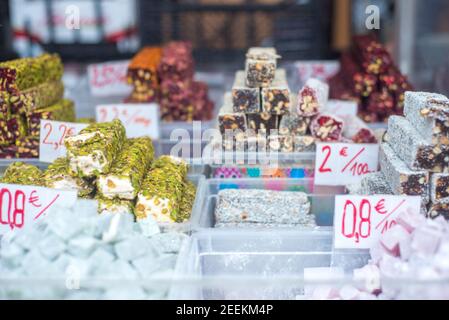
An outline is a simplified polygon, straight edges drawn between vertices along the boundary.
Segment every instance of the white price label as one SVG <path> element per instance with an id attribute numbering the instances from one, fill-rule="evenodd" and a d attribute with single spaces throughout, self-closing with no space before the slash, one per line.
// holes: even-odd
<path id="1" fill-rule="evenodd" d="M 127 83 L 126 78 L 129 61 L 117 61 L 113 62 L 108 62 L 96 64 L 92 64 L 88 66 L 88 75 L 90 91 L 93 96 L 105 97 L 105 96 L 128 95 L 132 90 L 131 86 Z"/>
<path id="2" fill-rule="evenodd" d="M 334 220 L 334 244 L 335 248 L 344 249 L 368 249 L 377 241 L 382 234 L 396 224 L 396 219 L 400 213 L 409 210 L 419 212 L 421 207 L 421 197 L 417 196 L 404 196 L 382 195 L 369 196 L 349 195 L 339 195 L 335 197 Z"/>
<path id="3" fill-rule="evenodd" d="M 315 172 L 315 185 L 336 186 L 342 186 L 358 182 L 365 175 L 372 172 L 376 172 L 378 168 L 378 160 L 379 146 L 376 144 L 362 144 L 340 143 L 318 143 L 316 147 Z"/>
<path id="4" fill-rule="evenodd" d="M 75 135 L 79 133 L 83 129 L 88 126 L 88 124 L 82 123 L 78 123 L 64 122 L 49 120 L 41 120 L 40 127 L 39 161 L 44 162 L 52 162 L 56 159 L 62 156 L 66 156 L 66 149 L 64 145 L 64 141 L 65 137 Z"/>
<path id="5" fill-rule="evenodd" d="M 154 140 L 158 140 L 160 135 L 159 105 L 155 103 L 139 103 L 137 104 L 122 104 L 100 105 L 96 106 L 96 118 L 97 122 L 108 122 L 117 119 L 121 120 L 126 129 L 127 137 L 131 138 L 143 136 L 148 136 Z"/>
<path id="6" fill-rule="evenodd" d="M 0 235 L 10 230 L 23 228 L 30 223 L 44 215 L 52 206 L 61 206 L 68 208 L 73 206 L 77 198 L 77 192 L 69 190 L 57 190 L 34 186 L 26 186 L 0 183 Z"/>
<path id="7" fill-rule="evenodd" d="M 340 65 L 338 61 L 334 61 L 299 61 L 295 62 L 295 66 L 297 70 L 299 79 L 301 83 L 305 83 L 308 79 L 312 78 L 316 78 L 322 81 L 326 81 L 335 75 L 340 69 Z"/>
<path id="8" fill-rule="evenodd" d="M 327 112 L 334 115 L 341 116 L 357 116 L 358 109 L 358 105 L 355 101 L 335 100 L 329 100 L 327 104 L 324 108 L 325 112 Z"/>

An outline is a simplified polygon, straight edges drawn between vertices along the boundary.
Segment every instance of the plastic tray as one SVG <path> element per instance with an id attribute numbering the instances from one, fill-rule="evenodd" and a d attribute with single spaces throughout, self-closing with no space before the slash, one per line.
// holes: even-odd
<path id="1" fill-rule="evenodd" d="M 344 187 L 323 187 L 315 186 L 312 179 L 256 179 L 211 179 L 205 180 L 203 184 L 198 187 L 195 209 L 192 214 L 192 227 L 194 231 L 199 231 L 214 228 L 215 222 L 215 209 L 219 190 L 224 189 L 264 189 L 284 191 L 301 191 L 308 194 L 311 205 L 311 212 L 315 217 L 317 225 L 321 227 L 329 227 L 333 225 L 333 217 L 335 198 L 335 194 L 344 194 Z M 290 229 L 289 227 L 279 229 Z M 296 230 L 300 227 L 294 227 Z"/>
<path id="2" fill-rule="evenodd" d="M 229 231 L 222 230 L 218 232 L 204 231 L 193 235 L 180 251 L 175 272 L 174 284 L 170 290 L 169 299 L 294 299 L 298 295 L 304 294 L 304 269 L 322 267 L 342 267 L 348 276 L 353 269 L 361 267 L 368 262 L 369 256 L 368 251 L 333 251 L 332 231 L 326 230 L 283 232 Z M 183 283 L 182 279 L 190 279 L 191 283 Z M 332 283 L 333 278 L 327 281 Z"/>

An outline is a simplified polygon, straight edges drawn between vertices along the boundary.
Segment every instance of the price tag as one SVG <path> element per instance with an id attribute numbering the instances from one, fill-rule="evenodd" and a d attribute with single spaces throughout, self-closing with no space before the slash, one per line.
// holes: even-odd
<path id="1" fill-rule="evenodd" d="M 126 78 L 129 61 L 116 61 L 114 62 L 108 62 L 96 64 L 92 64 L 88 66 L 88 73 L 89 85 L 91 93 L 94 96 L 102 97 L 116 95 L 128 95 L 132 90 L 131 86 L 127 83 Z"/>
<path id="2" fill-rule="evenodd" d="M 421 197 L 417 196 L 403 196 L 381 195 L 369 196 L 347 195 L 339 195 L 335 197 L 334 220 L 334 244 L 335 248 L 346 249 L 367 249 L 371 247 L 373 243 L 379 239 L 380 235 L 384 233 L 396 223 L 396 219 L 400 213 L 409 210 L 420 211 L 421 205 Z"/>
<path id="3" fill-rule="evenodd" d="M 358 106 L 356 102 L 355 101 L 335 100 L 329 100 L 327 104 L 324 108 L 325 111 L 331 114 L 333 114 L 339 116 L 356 116 L 358 111 Z"/>
<path id="4" fill-rule="evenodd" d="M 160 135 L 159 118 L 159 105 L 155 103 L 140 103 L 136 104 L 122 104 L 100 105 L 96 106 L 96 118 L 97 122 L 106 122 L 111 121 L 114 119 L 120 119 L 125 127 L 128 138 L 138 137 L 146 135 L 155 140 L 158 140 Z"/>
<path id="5" fill-rule="evenodd" d="M 39 160 L 42 162 L 52 162 L 56 159 L 62 156 L 66 156 L 66 149 L 64 145 L 64 141 L 65 137 L 75 135 L 79 133 L 83 129 L 88 126 L 88 124 L 82 123 L 78 123 L 64 122 L 48 120 L 41 120 L 40 131 Z"/>
<path id="6" fill-rule="evenodd" d="M 57 190 L 34 186 L 25 186 L 9 184 L 0 184 L 0 235 L 10 230 L 25 228 L 23 227 L 42 216 L 52 207 L 57 206 L 62 206 L 66 208 L 73 206 L 77 198 L 77 192 L 70 190 Z"/>
<path id="7" fill-rule="evenodd" d="M 342 186 L 359 182 L 362 177 L 367 174 L 372 172 L 376 172 L 378 168 L 378 160 L 379 146 L 376 144 L 362 144 L 340 143 L 318 143 L 316 147 L 315 172 L 315 185 L 332 186 Z"/>

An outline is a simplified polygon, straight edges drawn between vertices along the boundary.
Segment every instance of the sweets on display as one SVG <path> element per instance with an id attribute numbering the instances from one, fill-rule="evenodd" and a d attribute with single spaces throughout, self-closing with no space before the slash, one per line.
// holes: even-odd
<path id="1" fill-rule="evenodd" d="M 232 103 L 234 112 L 255 113 L 259 113 L 261 104 L 260 101 L 260 88 L 256 87 L 250 87 L 246 86 L 245 81 L 246 76 L 244 71 L 237 71 L 235 76 L 235 80 L 232 89 Z"/>
<path id="2" fill-rule="evenodd" d="M 417 171 L 412 170 L 398 157 L 394 151 L 387 143 L 381 143 L 379 160 L 382 173 L 388 178 L 387 180 L 394 194 L 401 195 L 421 196 L 425 202 L 428 202 L 429 196 L 429 176 L 428 172 L 423 170 Z"/>
<path id="3" fill-rule="evenodd" d="M 58 54 L 44 54 L 35 58 L 24 58 L 0 63 L 0 144 L 2 148 L 0 158 L 35 158 L 39 156 L 39 146 L 38 139 L 40 132 L 40 120 L 45 119 L 65 121 L 75 121 L 73 101 L 63 99 L 64 91 L 64 86 L 61 79 L 63 74 L 63 66 Z"/>
<path id="4" fill-rule="evenodd" d="M 246 84 L 250 87 L 266 87 L 270 85 L 273 81 L 275 77 L 275 73 L 277 66 L 277 60 L 279 57 L 276 52 L 275 48 L 268 48 L 254 47 L 249 49 L 246 55 L 245 74 L 246 72 Z"/>
<path id="5" fill-rule="evenodd" d="M 183 222 L 188 214 L 181 212 L 180 205 L 183 200 L 187 170 L 187 164 L 181 159 L 168 156 L 163 156 L 155 161 L 150 171 L 145 178 L 142 184 L 140 192 L 138 194 L 135 210 L 136 220 L 145 219 L 149 216 L 159 222 Z"/>
<path id="6" fill-rule="evenodd" d="M 124 143 L 122 148 L 119 154 L 115 160 L 111 169 L 107 174 L 100 175 L 97 181 L 97 186 L 99 194 L 105 198 L 111 199 L 115 198 L 131 200 L 135 199 L 140 189 L 141 183 L 153 160 L 154 156 L 153 144 L 150 138 L 146 137 L 141 138 L 127 139 Z"/>
<path id="7" fill-rule="evenodd" d="M 227 130 L 239 130 L 245 132 L 247 128 L 247 120 L 245 114 L 241 112 L 235 112 L 232 105 L 232 101 L 230 93 L 227 93 L 224 98 L 223 106 L 221 108 L 218 114 L 218 121 L 220 133 L 225 136 Z"/>
<path id="8" fill-rule="evenodd" d="M 237 190 L 233 189 L 225 189 L 219 191 L 218 195 L 217 206 L 215 210 L 215 219 L 216 223 L 215 227 L 242 226 L 315 226 L 315 218 L 310 212 L 310 203 L 306 194 L 301 192 L 242 189 Z"/>
<path id="9" fill-rule="evenodd" d="M 313 119 L 310 125 L 310 130 L 312 134 L 317 140 L 324 141 L 340 141 L 342 137 L 344 122 L 342 119 L 336 116 L 328 114 L 320 114 Z"/>
<path id="10" fill-rule="evenodd" d="M 345 122 L 344 128 L 342 133 L 344 138 L 348 139 L 355 143 L 377 143 L 377 139 L 374 132 L 368 126 L 363 120 L 356 116 L 345 116 L 341 118 L 343 118 Z"/>
<path id="11" fill-rule="evenodd" d="M 330 95 L 332 99 L 352 100 L 357 101 L 359 108 L 359 115 L 365 122 L 372 122 L 385 121 L 391 114 L 402 115 L 404 106 L 405 92 L 413 89 L 405 76 L 401 74 L 399 70 L 394 64 L 390 55 L 384 46 L 373 35 L 353 36 L 353 48 L 348 52 L 342 54 L 340 61 L 341 68 L 339 72 L 329 80 L 330 88 Z"/>
<path id="12" fill-rule="evenodd" d="M 297 98 L 297 112 L 300 116 L 307 117 L 311 117 L 317 115 L 323 107 L 327 104 L 329 95 L 329 86 L 325 83 L 317 79 L 312 78 L 307 81 L 303 87 L 299 92 Z"/>
<path id="13" fill-rule="evenodd" d="M 147 47 L 138 52 L 131 62 L 128 69 L 128 82 L 133 85 L 133 91 L 130 96 L 126 100 L 126 102 L 159 102 L 161 110 L 161 118 L 166 122 L 176 121 L 211 120 L 214 105 L 208 96 L 208 87 L 206 83 L 194 80 L 194 62 L 190 43 L 181 41 L 174 41 L 167 44 L 162 48 L 156 47 Z"/>
<path id="14" fill-rule="evenodd" d="M 262 113 L 248 114 L 247 117 L 247 128 L 253 130 L 257 132 L 266 132 L 268 135 L 271 129 L 272 130 L 278 129 L 279 118 L 277 115 L 269 113 L 270 112 L 260 112 Z"/>
<path id="15" fill-rule="evenodd" d="M 78 135 L 66 137 L 65 142 L 71 171 L 75 174 L 81 177 L 92 177 L 107 173 L 110 171 L 114 158 L 121 150 L 125 137 L 125 128 L 119 120 L 114 120 L 111 122 L 99 123 L 93 124 L 82 130 Z"/>
<path id="16" fill-rule="evenodd" d="M 291 103 L 290 100 L 290 91 L 288 86 L 287 81 L 286 73 L 284 69 L 279 69 L 275 71 L 275 77 L 270 85 L 266 87 L 261 87 L 261 100 L 262 112 L 268 113 L 276 115 L 282 115 L 290 112 Z"/>
<path id="17" fill-rule="evenodd" d="M 113 199 L 105 198 L 97 194 L 96 200 L 98 201 L 98 213 L 102 214 L 106 213 L 115 214 L 128 214 L 134 212 L 134 204 L 132 200 L 128 200 L 124 199 L 116 198 Z"/>
<path id="18" fill-rule="evenodd" d="M 412 169 L 424 169 L 433 172 L 445 172 L 449 170 L 449 149 L 444 145 L 432 144 L 426 141 L 411 123 L 406 118 L 398 116 L 390 116 L 388 123 L 388 130 L 385 136 L 386 141 L 394 148 L 398 156 Z"/>
<path id="19" fill-rule="evenodd" d="M 449 173 L 432 173 L 430 177 L 430 199 L 433 204 L 439 203 L 438 204 L 444 203 L 449 204 Z"/>
<path id="20" fill-rule="evenodd" d="M 7 168 L 0 180 L 3 183 L 11 184 L 28 185 L 44 186 L 43 174 L 41 170 L 35 166 L 21 162 L 14 162 Z"/>
<path id="21" fill-rule="evenodd" d="M 71 176 L 69 168 L 69 162 L 66 157 L 62 157 L 57 159 L 44 171 L 43 176 L 44 185 L 49 188 L 57 189 L 61 189 L 78 190 L 78 197 L 83 198 L 90 198 L 93 194 L 95 190 L 94 186 L 87 181 L 83 179 L 76 176 Z"/>

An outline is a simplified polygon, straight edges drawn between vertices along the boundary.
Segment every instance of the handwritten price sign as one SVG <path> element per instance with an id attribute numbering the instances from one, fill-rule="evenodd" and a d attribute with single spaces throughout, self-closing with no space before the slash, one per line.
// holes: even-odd
<path id="1" fill-rule="evenodd" d="M 65 122 L 56 121 L 48 120 L 41 120 L 40 133 L 39 160 L 42 162 L 53 162 L 57 157 L 65 156 L 66 152 L 66 149 L 64 145 L 64 141 L 65 137 L 75 135 L 79 133 L 83 129 L 88 126 L 88 124 Z"/>
<path id="2" fill-rule="evenodd" d="M 358 106 L 356 102 L 355 101 L 335 100 L 329 100 L 327 104 L 324 108 L 325 111 L 331 114 L 339 116 L 356 116 L 358 111 Z"/>
<path id="3" fill-rule="evenodd" d="M 96 118 L 97 122 L 106 122 L 111 121 L 114 119 L 120 119 L 125 127 L 128 138 L 138 137 L 147 135 L 148 136 L 155 140 L 159 139 L 160 134 L 159 121 L 159 105 L 154 103 L 141 103 L 137 104 L 128 104 L 100 105 L 96 107 Z"/>
<path id="4" fill-rule="evenodd" d="M 335 198 L 334 221 L 334 242 L 335 248 L 350 248 L 365 249 L 370 248 L 373 243 L 379 239 L 380 235 L 384 233 L 394 225 L 396 224 L 395 218 L 402 212 L 407 210 L 420 211 L 421 199 L 419 196 L 400 196 L 382 195 L 368 196 L 342 195 Z"/>
<path id="5" fill-rule="evenodd" d="M 77 195 L 77 191 L 61 190 L 57 190 L 40 187 L 4 184 L 0 184 L 0 234 L 4 233 L 10 230 L 22 228 L 43 215 L 53 206 L 59 206 L 70 207 L 74 205 Z"/>
<path id="6" fill-rule="evenodd" d="M 126 78 L 129 61 L 117 61 L 113 62 L 108 62 L 96 64 L 92 64 L 88 66 L 88 75 L 90 91 L 92 95 L 102 97 L 114 95 L 128 95 L 131 91 L 131 87 L 127 83 Z"/>
<path id="7" fill-rule="evenodd" d="M 315 185 L 340 186 L 358 182 L 363 175 L 377 171 L 378 165 L 378 154 L 379 148 L 377 144 L 324 143 L 319 143 L 316 150 Z"/>

